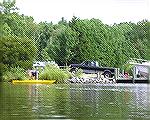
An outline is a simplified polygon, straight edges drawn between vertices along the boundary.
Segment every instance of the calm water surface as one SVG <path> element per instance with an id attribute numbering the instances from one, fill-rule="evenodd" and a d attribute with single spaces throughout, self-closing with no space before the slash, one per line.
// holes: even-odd
<path id="1" fill-rule="evenodd" d="M 62 119 L 75 120 L 130 120 L 150 120 L 150 84 L 70 84 L 68 85 L 64 84 L 42 85 L 14 85 L 10 83 L 0 83 L 0 120 L 49 120 L 54 119 L 58 120 Z"/>

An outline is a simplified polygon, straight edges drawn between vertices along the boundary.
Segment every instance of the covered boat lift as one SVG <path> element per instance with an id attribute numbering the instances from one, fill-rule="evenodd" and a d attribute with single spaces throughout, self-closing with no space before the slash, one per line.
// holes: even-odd
<path id="1" fill-rule="evenodd" d="M 126 77 L 128 78 L 124 77 L 120 77 L 120 71 L 117 67 L 115 77 L 117 83 L 150 83 L 150 61 L 141 59 L 132 58 L 132 59 L 127 62 L 132 65 L 133 65 L 132 72 L 132 76 Z"/>

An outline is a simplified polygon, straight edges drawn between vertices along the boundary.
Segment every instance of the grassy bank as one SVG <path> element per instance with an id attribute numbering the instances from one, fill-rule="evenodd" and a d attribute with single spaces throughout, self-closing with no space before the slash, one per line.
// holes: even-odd
<path id="1" fill-rule="evenodd" d="M 44 70 L 45 71 L 40 72 L 39 75 L 39 79 L 44 80 L 56 80 L 58 84 L 59 83 L 65 83 L 65 81 L 69 79 L 71 77 L 71 73 L 68 73 L 70 72 L 66 69 L 61 69 L 57 67 L 51 65 L 47 65 Z"/>
<path id="2" fill-rule="evenodd" d="M 79 77 L 82 73 L 82 72 L 83 71 L 79 70 L 74 74 L 73 74 L 69 72 L 69 68 L 61 69 L 59 67 L 51 65 L 47 65 L 44 69 L 45 70 L 39 70 L 39 78 L 37 79 L 42 80 L 56 80 L 58 84 L 59 83 L 64 83 L 70 78 L 74 76 L 74 77 L 77 76 Z M 13 67 L 9 69 L 4 72 L 2 76 L 2 81 L 7 82 L 5 81 L 18 80 L 24 80 L 31 79 L 27 73 L 27 70 L 24 69 L 19 67 L 15 67 L 14 69 Z"/>
<path id="3" fill-rule="evenodd" d="M 11 68 L 3 73 L 2 80 L 5 81 L 18 80 L 22 80 L 29 79 L 29 77 L 23 68 L 17 67 L 12 68 L 14 67 Z"/>

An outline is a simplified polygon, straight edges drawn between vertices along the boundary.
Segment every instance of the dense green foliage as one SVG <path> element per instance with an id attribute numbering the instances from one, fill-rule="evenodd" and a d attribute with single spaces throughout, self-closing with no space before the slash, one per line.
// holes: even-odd
<path id="1" fill-rule="evenodd" d="M 26 73 L 24 69 L 19 67 L 14 67 L 16 68 L 10 68 L 10 70 L 9 71 L 5 71 L 4 75 L 3 76 L 4 81 L 13 80 L 24 80 L 29 79 L 28 74 L 27 76 L 27 71 Z"/>
<path id="2" fill-rule="evenodd" d="M 39 75 L 39 79 L 44 80 L 56 80 L 58 84 L 59 83 L 64 83 L 65 81 L 66 80 L 70 78 L 71 76 L 71 74 L 66 70 L 64 70 L 54 66 L 49 66 L 51 65 L 47 66 L 46 66 L 44 70 L 45 71 L 42 71 Z"/>
<path id="3" fill-rule="evenodd" d="M 137 23 L 128 22 L 117 24 L 111 26 L 103 23 L 98 19 L 85 19 L 83 20 L 73 16 L 72 20 L 68 22 L 63 18 L 56 24 L 44 22 L 39 23 L 35 23 L 33 18 L 29 16 L 21 15 L 17 12 L 15 12 L 19 9 L 15 7 L 15 1 L 11 2 L 10 1 L 6 2 L 5 0 L 0 5 L 1 9 L 0 14 L 0 60 L 0 76 L 2 76 L 3 72 L 11 67 L 15 67 L 19 66 L 25 69 L 32 67 L 33 61 L 46 61 L 53 60 L 60 65 L 68 65 L 71 63 L 80 63 L 84 60 L 95 60 L 99 62 L 103 66 L 121 67 L 129 58 L 139 58 L 146 59 L 150 60 L 150 22 L 146 20 L 141 21 Z"/>

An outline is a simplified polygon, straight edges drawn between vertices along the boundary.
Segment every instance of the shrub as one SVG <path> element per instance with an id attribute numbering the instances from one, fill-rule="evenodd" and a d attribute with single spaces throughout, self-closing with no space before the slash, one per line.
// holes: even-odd
<path id="1" fill-rule="evenodd" d="M 67 73 L 68 72 L 64 70 L 54 66 L 48 65 L 47 65 L 44 70 L 44 71 L 39 74 L 39 79 L 46 80 L 56 80 L 58 84 L 59 83 L 64 83 L 65 81 L 65 80 L 69 79 L 70 75 L 71 74 Z"/>
<path id="2" fill-rule="evenodd" d="M 0 65 L 0 83 L 2 80 L 3 72 L 3 68 L 1 63 Z"/>
<path id="3" fill-rule="evenodd" d="M 132 73 L 132 70 L 134 66 L 135 65 L 129 64 L 125 64 L 123 67 L 123 69 L 131 75 L 132 75 L 133 71 Z"/>
<path id="4" fill-rule="evenodd" d="M 83 70 L 82 69 L 78 69 L 75 73 L 74 75 L 75 77 L 79 77 L 83 75 Z"/>
<path id="5" fill-rule="evenodd" d="M 28 79 L 28 78 L 27 74 L 23 68 L 17 67 L 13 67 L 15 68 L 10 68 L 10 69 L 4 72 L 3 79 L 4 81 L 8 81 L 16 79 L 17 80 L 23 80 Z"/>

